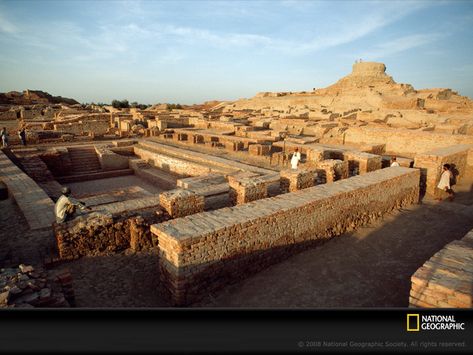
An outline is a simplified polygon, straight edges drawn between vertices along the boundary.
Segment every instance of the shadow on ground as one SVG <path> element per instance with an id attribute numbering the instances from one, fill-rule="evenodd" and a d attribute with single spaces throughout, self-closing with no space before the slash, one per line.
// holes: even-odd
<path id="1" fill-rule="evenodd" d="M 320 308 L 367 307 L 407 307 L 409 301 L 410 277 L 426 261 L 449 242 L 463 237 L 473 226 L 473 210 L 471 205 L 452 202 L 435 202 L 425 199 L 423 204 L 415 205 L 386 215 L 381 219 L 352 233 L 336 237 L 322 245 L 289 258 L 246 279 L 208 296 L 193 307 L 249 307 L 288 308 L 297 307 Z M 457 200 L 469 202 L 471 191 L 457 193 Z"/>

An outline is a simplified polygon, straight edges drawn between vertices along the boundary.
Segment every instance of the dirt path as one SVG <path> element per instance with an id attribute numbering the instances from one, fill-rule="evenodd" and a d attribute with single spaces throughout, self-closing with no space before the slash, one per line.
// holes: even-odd
<path id="1" fill-rule="evenodd" d="M 57 268 L 71 271 L 77 307 L 97 308 L 144 307 L 166 307 L 167 303 L 163 301 L 158 292 L 159 282 L 158 258 L 156 254 L 139 253 L 133 254 L 122 253 L 110 256 L 86 257 L 63 265 Z"/>
<path id="2" fill-rule="evenodd" d="M 376 307 L 408 307 L 410 277 L 422 264 L 449 242 L 462 237 L 473 228 L 473 206 L 456 203 L 426 201 L 421 205 L 415 205 L 401 211 L 393 212 L 382 219 L 353 233 L 337 237 L 323 245 L 294 256 L 255 275 L 239 283 L 227 287 L 217 294 L 209 297 L 195 306 L 214 307 L 251 307 L 276 308 L 307 307 L 311 308 Z"/>

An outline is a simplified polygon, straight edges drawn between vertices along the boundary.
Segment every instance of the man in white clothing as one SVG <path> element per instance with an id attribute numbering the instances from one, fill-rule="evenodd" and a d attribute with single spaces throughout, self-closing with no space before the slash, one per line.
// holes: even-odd
<path id="1" fill-rule="evenodd" d="M 301 159 L 301 155 L 297 148 L 296 147 L 295 151 L 292 156 L 291 161 L 291 165 L 292 169 L 296 170 L 298 167 L 299 162 Z"/>
<path id="2" fill-rule="evenodd" d="M 390 166 L 393 167 L 399 167 L 400 165 L 397 161 L 397 159 L 394 155 L 392 158 L 392 162 Z"/>
<path id="3" fill-rule="evenodd" d="M 453 177 L 453 175 L 450 168 L 451 168 L 450 164 L 444 164 L 443 167 L 443 172 L 441 176 L 440 180 L 437 186 L 437 200 L 442 200 L 443 195 L 446 193 L 449 195 L 449 200 L 453 202 L 454 196 L 454 192 L 451 187 L 451 181 Z"/>
<path id="4" fill-rule="evenodd" d="M 63 223 L 71 219 L 71 218 L 75 212 L 78 206 L 81 210 L 90 210 L 90 208 L 85 206 L 83 202 L 79 201 L 74 198 L 70 196 L 71 190 L 67 187 L 62 188 L 62 194 L 55 204 L 55 214 L 57 223 Z"/>

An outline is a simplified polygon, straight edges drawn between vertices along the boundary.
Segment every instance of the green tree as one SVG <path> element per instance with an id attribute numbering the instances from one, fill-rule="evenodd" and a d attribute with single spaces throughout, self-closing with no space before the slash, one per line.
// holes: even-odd
<path id="1" fill-rule="evenodd" d="M 125 99 L 120 101 L 118 100 L 114 100 L 112 101 L 112 105 L 113 107 L 118 109 L 125 108 L 129 108 L 130 106 L 128 100 Z"/>

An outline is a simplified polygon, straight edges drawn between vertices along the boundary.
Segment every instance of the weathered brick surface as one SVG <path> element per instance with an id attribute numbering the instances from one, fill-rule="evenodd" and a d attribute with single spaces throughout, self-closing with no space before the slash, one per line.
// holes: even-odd
<path id="1" fill-rule="evenodd" d="M 154 168 L 143 159 L 133 159 L 129 161 L 129 167 L 133 170 L 134 174 L 155 185 L 163 189 L 172 189 L 176 188 L 176 182 L 179 176 L 176 174 L 160 169 Z"/>
<path id="2" fill-rule="evenodd" d="M 160 203 L 163 208 L 167 211 L 170 216 L 174 218 L 183 217 L 192 214 L 198 213 L 204 211 L 205 202 L 203 197 L 205 196 L 199 195 L 192 191 L 179 188 L 161 193 L 160 196 Z"/>
<path id="3" fill-rule="evenodd" d="M 262 155 L 269 155 L 271 150 L 271 145 L 267 144 L 250 144 L 248 149 L 248 153 L 251 155 L 261 156 Z"/>
<path id="4" fill-rule="evenodd" d="M 437 185 L 440 180 L 441 175 L 443 171 L 443 164 L 454 164 L 456 171 L 460 174 L 455 178 L 460 181 L 465 175 L 467 167 L 467 161 L 470 150 L 473 149 L 473 145 L 456 145 L 439 149 L 416 155 L 414 163 L 414 166 L 421 169 L 422 175 L 422 186 L 428 195 L 436 195 Z"/>
<path id="5" fill-rule="evenodd" d="M 227 182 L 224 175 L 219 174 L 208 174 L 200 176 L 178 179 L 176 183 L 177 187 L 186 188 L 184 189 L 195 188 L 200 188 L 212 184 L 221 184 Z"/>
<path id="6" fill-rule="evenodd" d="M 349 168 L 348 161 L 346 161 L 335 159 L 327 159 L 317 163 L 317 169 L 318 183 L 330 183 L 339 180 L 348 178 L 349 174 Z"/>
<path id="7" fill-rule="evenodd" d="M 230 198 L 233 205 L 242 204 L 261 199 L 268 197 L 268 185 L 266 181 L 259 176 L 253 177 L 234 177 L 229 181 L 230 191 Z"/>
<path id="8" fill-rule="evenodd" d="M 155 166 L 175 173 L 187 176 L 199 176 L 211 173 L 223 174 L 227 174 L 235 172 L 239 170 L 254 172 L 260 174 L 264 174 L 271 173 L 271 170 L 261 168 L 218 157 L 169 146 L 152 141 L 141 141 L 140 144 L 134 146 L 134 152 L 143 159 L 151 163 Z"/>
<path id="9" fill-rule="evenodd" d="M 93 256 L 117 253 L 129 248 L 133 250 L 142 250 L 156 248 L 157 242 L 150 232 L 149 225 L 161 222 L 170 218 L 156 207 L 151 208 L 138 211 L 120 212 L 113 214 L 109 212 L 95 212 L 80 216 L 68 222 L 60 224 L 54 223 L 53 228 L 58 248 L 60 259 L 75 259 L 87 255 Z"/>
<path id="10" fill-rule="evenodd" d="M 95 149 L 102 169 L 108 171 L 106 170 L 129 169 L 129 159 L 125 156 L 119 155 L 112 151 L 109 147 L 105 146 L 97 146 L 96 144 Z"/>
<path id="11" fill-rule="evenodd" d="M 344 160 L 348 162 L 349 166 L 350 175 L 364 174 L 368 172 L 374 171 L 382 168 L 382 156 L 363 152 L 352 151 L 344 152 Z"/>
<path id="12" fill-rule="evenodd" d="M 409 301 L 410 307 L 439 308 L 445 307 L 450 308 L 473 308 L 473 229 L 462 239 L 448 244 L 420 267 L 411 278 L 411 288 Z"/>
<path id="13" fill-rule="evenodd" d="M 398 128 L 394 134 L 392 129 L 388 128 L 362 127 L 351 127 L 345 131 L 345 143 L 348 144 L 352 143 L 357 144 L 363 143 L 374 144 L 381 142 L 386 143 L 386 152 L 391 153 L 395 153 L 400 155 L 413 156 L 417 154 L 453 145 L 466 144 L 472 144 L 472 137 L 468 135 L 458 134 L 443 134 Z"/>
<path id="14" fill-rule="evenodd" d="M 316 182 L 317 172 L 313 170 L 303 169 L 299 169 L 295 170 L 291 169 L 287 169 L 280 172 L 280 176 L 281 192 L 284 193 L 297 191 L 303 189 L 314 186 Z"/>
<path id="15" fill-rule="evenodd" d="M 419 184 L 420 172 L 416 169 L 400 168 L 379 170 L 363 176 L 357 176 L 327 185 L 321 185 L 299 191 L 215 211 L 201 213 L 153 225 L 150 229 L 159 239 L 160 266 L 162 281 L 175 303 L 181 305 L 191 303 L 206 293 L 219 288 L 236 279 L 240 279 L 288 256 L 296 251 L 343 233 L 365 224 L 396 208 L 417 202 L 419 197 Z"/>
<path id="16" fill-rule="evenodd" d="M 324 160 L 324 148 L 320 147 L 311 147 L 311 148 L 307 150 L 307 161 L 314 162 L 316 163 L 321 161 Z"/>
<path id="17" fill-rule="evenodd" d="M 55 219 L 54 214 L 54 203 L 44 191 L 27 175 L 22 171 L 2 152 L 0 152 L 0 178 L 7 186 L 10 193 L 13 197 L 20 208 L 27 221 L 30 228 L 35 229 L 50 228 L 52 223 Z"/>

